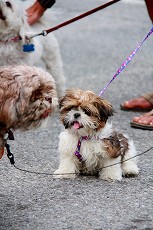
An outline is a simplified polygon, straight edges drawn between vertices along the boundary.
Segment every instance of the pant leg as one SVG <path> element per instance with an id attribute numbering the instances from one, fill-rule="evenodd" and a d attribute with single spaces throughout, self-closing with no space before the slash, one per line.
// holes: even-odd
<path id="1" fill-rule="evenodd" d="M 153 24 L 153 0 L 145 0 L 146 5 L 148 12 L 149 15 L 152 22 Z"/>
<path id="2" fill-rule="evenodd" d="M 153 93 L 146 93 L 142 96 L 153 105 Z"/>

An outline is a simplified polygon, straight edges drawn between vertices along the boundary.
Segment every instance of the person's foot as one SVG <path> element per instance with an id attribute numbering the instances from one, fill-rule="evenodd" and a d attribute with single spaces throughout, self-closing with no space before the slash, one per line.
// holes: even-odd
<path id="1" fill-rule="evenodd" d="M 125 102 L 121 105 L 121 109 L 124 110 L 130 110 L 128 111 L 133 110 L 148 111 L 152 109 L 153 108 L 153 104 L 147 100 L 143 97 L 137 97 L 139 98 L 135 98 Z"/>
<path id="2" fill-rule="evenodd" d="M 151 111 L 140 116 L 136 117 L 133 118 L 133 122 L 136 122 L 140 124 L 151 125 L 153 125 L 153 110 L 151 110 Z"/>
<path id="3" fill-rule="evenodd" d="M 145 129 L 149 130 L 153 130 L 153 110 L 151 110 L 151 111 L 140 116 L 134 117 L 131 123 L 131 126 L 137 128 Z"/>

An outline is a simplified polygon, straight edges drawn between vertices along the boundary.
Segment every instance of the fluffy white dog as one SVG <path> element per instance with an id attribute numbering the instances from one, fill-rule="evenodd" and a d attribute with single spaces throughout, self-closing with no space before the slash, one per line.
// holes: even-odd
<path id="1" fill-rule="evenodd" d="M 25 8 L 26 10 L 28 4 L 32 4 L 32 1 L 24 2 L 17 0 L 0 0 L 0 66 L 4 65 L 21 64 L 25 64 L 32 65 L 43 68 L 49 72 L 53 77 L 55 79 L 57 91 L 59 96 L 62 95 L 65 89 L 65 79 L 63 73 L 62 61 L 61 58 L 58 43 L 53 34 L 51 33 L 45 37 L 42 36 L 36 37 L 30 40 L 30 43 L 33 43 L 35 47 L 35 51 L 31 52 L 23 52 L 23 45 L 29 42 L 26 38 L 27 33 L 34 34 L 39 33 L 43 30 L 49 28 L 49 25 L 45 24 L 46 22 L 42 19 L 37 23 L 33 26 L 29 27 L 26 21 L 25 12 Z M 49 24 L 49 17 L 48 22 Z"/>
<path id="2" fill-rule="evenodd" d="M 78 174 L 98 175 L 102 179 L 110 181 L 121 180 L 122 176 L 133 176 L 138 175 L 139 171 L 135 158 L 125 161 L 128 159 L 136 155 L 136 151 L 134 146 L 133 141 L 129 140 L 128 137 L 116 131 L 112 127 L 112 125 L 107 122 L 108 117 L 112 115 L 114 111 L 111 105 L 108 101 L 97 96 L 92 91 L 72 90 L 67 90 L 66 94 L 60 100 L 60 118 L 66 130 L 60 134 L 59 150 L 60 152 L 60 161 L 59 168 L 55 172 L 54 178 L 74 178 Z"/>

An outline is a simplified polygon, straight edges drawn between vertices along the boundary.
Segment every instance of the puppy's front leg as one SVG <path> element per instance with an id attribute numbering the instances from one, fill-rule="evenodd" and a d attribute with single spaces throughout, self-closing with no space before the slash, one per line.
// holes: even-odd
<path id="1" fill-rule="evenodd" d="M 65 157 L 65 159 L 60 159 L 60 162 L 59 167 L 54 173 L 54 178 L 58 178 L 62 179 L 63 178 L 75 178 L 76 176 L 77 171 L 78 171 L 74 162 L 73 160 L 72 162 L 72 159 L 68 157 Z"/>
<path id="2" fill-rule="evenodd" d="M 76 156 L 74 154 L 75 148 L 76 150 L 77 139 L 73 140 L 73 135 L 71 135 L 67 132 L 66 131 L 60 133 L 59 149 L 60 155 L 60 161 L 58 169 L 54 172 L 54 178 L 75 178 L 77 173 L 79 172 L 77 167 L 77 163 L 75 160 Z"/>

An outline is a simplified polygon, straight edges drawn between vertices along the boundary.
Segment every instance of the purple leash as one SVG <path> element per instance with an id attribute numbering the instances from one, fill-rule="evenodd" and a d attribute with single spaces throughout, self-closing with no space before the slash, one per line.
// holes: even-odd
<path id="1" fill-rule="evenodd" d="M 153 28 L 151 28 L 151 30 L 149 32 L 140 44 L 130 55 L 121 66 L 113 77 L 109 82 L 100 93 L 99 96 L 101 96 L 108 87 L 113 81 L 122 71 L 129 63 L 138 51 L 142 45 L 148 38 L 153 32 Z"/>

